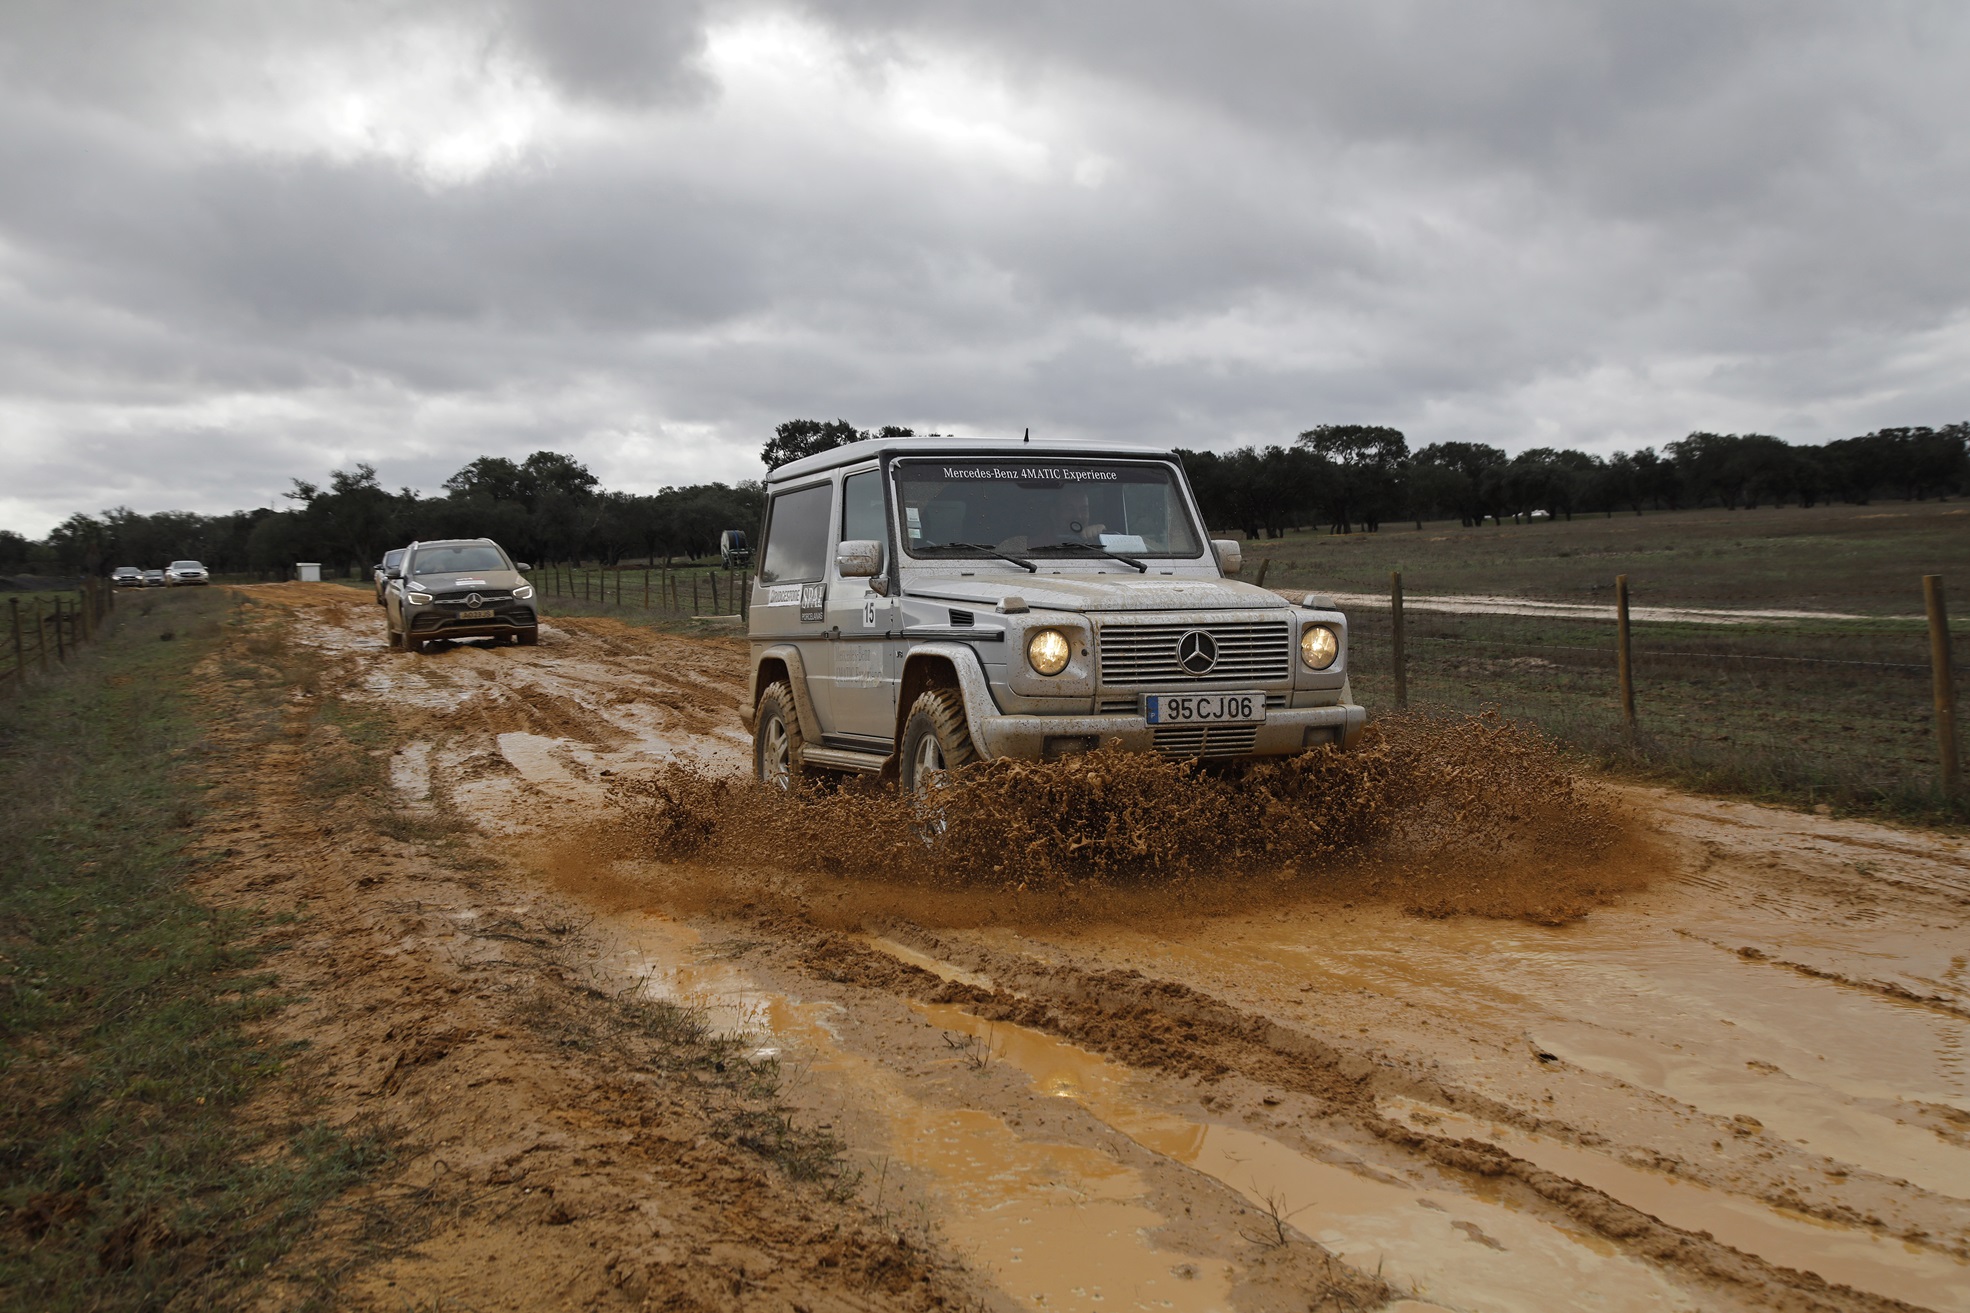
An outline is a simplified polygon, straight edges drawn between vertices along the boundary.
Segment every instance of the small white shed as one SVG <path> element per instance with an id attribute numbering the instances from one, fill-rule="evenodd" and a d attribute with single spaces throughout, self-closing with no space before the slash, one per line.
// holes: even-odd
<path id="1" fill-rule="evenodd" d="M 299 582 L 321 582 L 321 563 L 307 562 L 301 562 L 296 565 Z"/>

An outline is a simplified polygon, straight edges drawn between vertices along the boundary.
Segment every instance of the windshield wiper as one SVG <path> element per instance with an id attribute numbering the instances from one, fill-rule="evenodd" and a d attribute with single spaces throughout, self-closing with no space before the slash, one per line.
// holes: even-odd
<path id="1" fill-rule="evenodd" d="M 1055 549 L 1079 550 L 1093 552 L 1129 565 L 1146 574 L 1148 569 L 1146 563 L 1134 558 L 1116 553 L 1098 545 L 1077 541 L 1062 541 L 1054 545 Z"/>
<path id="2" fill-rule="evenodd" d="M 1030 572 L 1037 573 L 1038 567 L 1026 559 L 979 544 L 955 542 L 926 545 L 916 550 L 921 551 L 961 550 L 974 552 L 1004 560 L 1018 565 Z"/>

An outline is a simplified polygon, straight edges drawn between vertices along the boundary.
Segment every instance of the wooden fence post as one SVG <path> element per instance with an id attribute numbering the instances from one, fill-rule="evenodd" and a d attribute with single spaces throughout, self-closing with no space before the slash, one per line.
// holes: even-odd
<path id="1" fill-rule="evenodd" d="M 1401 571 L 1391 571 L 1392 639 L 1392 659 L 1395 688 L 1395 705 L 1399 710 L 1407 707 L 1407 694 L 1405 632 L 1402 577 Z"/>
<path id="2" fill-rule="evenodd" d="M 698 579 L 694 577 L 692 581 L 693 589 L 693 598 L 691 614 L 695 616 L 701 612 L 700 592 Z"/>
<path id="3" fill-rule="evenodd" d="M 1953 679 L 1951 667 L 1951 645 L 1942 575 L 1927 575 L 1922 578 L 1929 628 L 1934 710 L 1943 791 L 1946 797 L 1955 797 L 1960 787 L 1958 750 L 1956 741 Z"/>
<path id="4" fill-rule="evenodd" d="M 615 603 L 620 610 L 622 603 L 622 567 L 619 561 L 616 571 Z"/>
<path id="5" fill-rule="evenodd" d="M 10 604 L 15 682 L 17 690 L 25 685 L 25 663 L 19 599 L 15 597 L 8 600 Z"/>
<path id="6" fill-rule="evenodd" d="M 57 660 L 65 664 L 67 652 L 64 631 L 63 599 L 58 595 L 54 600 L 54 626 Z"/>
<path id="7" fill-rule="evenodd" d="M 711 614 L 722 614 L 719 598 L 719 592 L 717 585 L 716 572 L 712 572 L 707 576 L 711 597 Z"/>
<path id="8" fill-rule="evenodd" d="M 38 665 L 44 674 L 48 668 L 48 648 L 46 623 L 43 599 L 38 595 L 35 600 L 35 621 Z"/>
<path id="9" fill-rule="evenodd" d="M 651 602 L 651 570 L 646 560 L 643 583 L 643 610 L 649 611 Z"/>
<path id="10" fill-rule="evenodd" d="M 1255 586 L 1263 588 L 1270 564 L 1270 557 L 1263 558 L 1255 580 Z"/>
<path id="11" fill-rule="evenodd" d="M 1628 589 L 1627 576 L 1618 575 L 1616 581 L 1617 641 L 1617 662 L 1624 731 L 1631 740 L 1635 736 L 1637 721 L 1633 682 Z"/>

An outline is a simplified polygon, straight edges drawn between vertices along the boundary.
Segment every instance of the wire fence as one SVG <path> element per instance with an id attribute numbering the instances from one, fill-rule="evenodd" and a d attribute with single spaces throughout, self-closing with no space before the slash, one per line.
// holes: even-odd
<path id="1" fill-rule="evenodd" d="M 1964 677 L 1959 644 L 1943 643 L 1940 680 L 1934 629 L 1909 621 L 1818 622 L 1780 621 L 1724 626 L 1677 622 L 1636 623 L 1628 628 L 1629 691 L 1624 699 L 1620 634 L 1609 620 L 1406 611 L 1398 643 L 1395 608 L 1351 610 L 1349 663 L 1355 698 L 1377 712 L 1407 705 L 1462 712 L 1492 709 L 1532 722 L 1561 742 L 1605 760 L 1648 768 L 1695 784 L 1813 803 L 1970 817 L 1955 769 L 1954 688 Z M 1398 644 L 1405 678 L 1396 678 Z"/>
<path id="2" fill-rule="evenodd" d="M 0 692 L 17 696 L 28 683 L 65 665 L 84 645 L 98 637 L 106 627 L 114 608 L 114 591 L 100 578 L 88 577 L 74 590 L 17 594 L 6 597 L 4 649 L 0 649 Z"/>
<path id="3" fill-rule="evenodd" d="M 529 576 L 545 597 L 590 605 L 602 609 L 633 609 L 674 618 L 712 618 L 743 617 L 747 611 L 752 576 L 750 570 L 685 562 L 629 566 L 588 567 L 552 565 L 535 569 Z"/>

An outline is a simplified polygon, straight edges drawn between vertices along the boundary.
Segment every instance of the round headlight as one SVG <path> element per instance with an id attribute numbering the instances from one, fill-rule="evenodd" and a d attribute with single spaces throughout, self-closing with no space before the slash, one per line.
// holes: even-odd
<path id="1" fill-rule="evenodd" d="M 1331 666 L 1338 656 L 1339 648 L 1338 638 L 1332 629 L 1318 624 L 1308 626 L 1303 632 L 1300 644 L 1301 657 L 1306 666 L 1314 670 L 1323 670 Z"/>
<path id="2" fill-rule="evenodd" d="M 1058 630 L 1042 629 L 1034 632 L 1029 638 L 1027 646 L 1027 658 L 1033 669 L 1042 675 L 1051 676 L 1059 673 L 1066 668 L 1070 660 L 1071 648 L 1068 638 Z"/>

